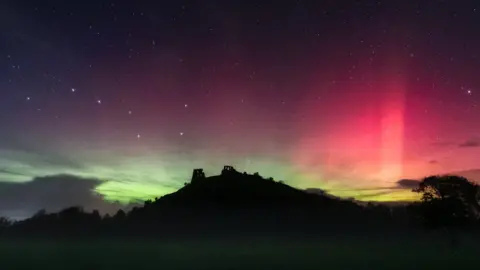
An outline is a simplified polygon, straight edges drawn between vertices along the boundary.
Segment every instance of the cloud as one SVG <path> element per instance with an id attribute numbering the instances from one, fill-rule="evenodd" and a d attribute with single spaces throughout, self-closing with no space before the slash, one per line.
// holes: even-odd
<path id="1" fill-rule="evenodd" d="M 469 140 L 468 140 L 459 144 L 458 146 L 462 148 L 479 147 L 480 145 L 480 140 L 476 139 L 471 139 Z"/>
<path id="2" fill-rule="evenodd" d="M 324 190 L 319 188 L 307 188 L 306 187 L 305 192 L 310 193 L 321 195 L 324 195 L 328 193 Z"/>
<path id="3" fill-rule="evenodd" d="M 420 181 L 412 179 L 402 179 L 396 182 L 398 188 L 403 189 L 413 189 L 419 186 Z"/>
<path id="4" fill-rule="evenodd" d="M 392 191 L 380 191 L 376 192 L 367 194 L 362 194 L 355 196 L 356 199 L 361 200 L 365 200 L 369 198 L 373 198 L 379 196 L 392 194 Z"/>
<path id="5" fill-rule="evenodd" d="M 8 182 L 0 182 L 0 216 L 6 216 L 12 218 L 24 218 L 29 217 L 43 208 L 48 212 L 55 212 L 71 206 L 82 206 L 87 212 L 97 208 L 101 213 L 112 213 L 125 206 L 115 203 L 106 202 L 103 197 L 93 190 L 104 181 L 92 178 L 83 178 L 71 175 L 51 175 L 53 176 L 37 177 L 31 181 L 22 183 Z"/>
<path id="6" fill-rule="evenodd" d="M 439 164 L 439 161 L 437 160 L 431 160 L 427 163 L 432 164 Z"/>

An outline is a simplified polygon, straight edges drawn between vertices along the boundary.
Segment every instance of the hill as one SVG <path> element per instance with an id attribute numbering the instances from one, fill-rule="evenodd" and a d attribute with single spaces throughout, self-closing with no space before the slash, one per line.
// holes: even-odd
<path id="1" fill-rule="evenodd" d="M 389 211 L 384 207 L 367 208 L 347 200 L 343 200 L 323 194 L 316 194 L 297 189 L 270 178 L 266 179 L 257 174 L 240 173 L 230 166 L 226 166 L 221 174 L 216 176 L 206 177 L 201 169 L 194 170 L 191 182 L 175 192 L 145 203 L 144 207 L 133 209 L 127 217 L 133 222 L 147 219 L 156 226 L 165 226 L 172 230 L 181 229 L 190 231 L 197 230 L 224 231 L 230 229 L 238 232 L 244 230 L 261 230 L 280 231 L 291 230 L 314 231 L 322 228 L 339 229 L 347 227 L 357 229 L 370 226 L 375 223 L 389 219 Z"/>
<path id="2" fill-rule="evenodd" d="M 220 175 L 208 177 L 204 177 L 200 171 L 195 171 L 191 182 L 187 184 L 176 192 L 165 196 L 155 202 L 158 204 L 179 205 L 205 204 L 214 205 L 220 207 L 244 207 L 249 205 L 262 206 L 275 206 L 273 207 L 288 206 L 297 207 L 301 205 L 308 207 L 321 200 L 324 203 L 332 203 L 333 200 L 324 196 L 315 196 L 289 186 L 280 181 L 276 181 L 271 178 L 265 179 L 258 174 L 252 175 L 238 172 L 234 169 L 227 166 Z M 196 173 L 200 173 L 200 177 L 195 177 Z"/>
<path id="3" fill-rule="evenodd" d="M 294 209 L 298 211 L 307 210 L 328 210 L 332 208 L 342 208 L 361 209 L 358 205 L 349 201 L 342 200 L 326 195 L 309 193 L 292 187 L 285 184 L 281 181 L 276 181 L 271 178 L 266 179 L 262 177 L 257 173 L 252 175 L 245 173 L 239 173 L 232 167 L 226 165 L 221 174 L 216 176 L 206 177 L 201 169 L 194 170 L 192 178 L 190 183 L 185 183 L 184 187 L 173 193 L 164 196 L 153 201 L 146 202 L 144 210 L 160 211 L 170 209 L 180 210 L 185 208 L 189 209 L 194 208 L 200 208 L 204 210 L 227 210 L 233 212 L 240 210 L 248 210 L 252 212 L 256 210 L 263 209 L 270 211 L 277 209 L 285 210 L 288 209 Z"/>
<path id="4" fill-rule="evenodd" d="M 86 235 L 91 234 L 132 236 L 136 235 L 170 237 L 217 234 L 221 235 L 232 234 L 236 235 L 258 233 L 264 234 L 269 233 L 281 233 L 310 234 L 322 231 L 368 229 L 384 227 L 386 221 L 391 224 L 391 214 L 388 208 L 380 206 L 365 207 L 348 200 L 342 200 L 323 194 L 311 193 L 291 187 L 280 181 L 276 181 L 270 178 L 266 179 L 257 174 L 252 175 L 238 172 L 232 167 L 226 165 L 221 175 L 206 177 L 201 169 L 194 170 L 191 181 L 177 191 L 151 201 L 146 201 L 143 206 L 137 207 L 126 213 L 120 210 L 113 216 L 99 217 L 98 212 L 86 213 L 79 207 L 72 207 L 57 213 L 50 214 L 42 213 L 26 220 L 13 224 L 9 231 L 23 234 Z"/>

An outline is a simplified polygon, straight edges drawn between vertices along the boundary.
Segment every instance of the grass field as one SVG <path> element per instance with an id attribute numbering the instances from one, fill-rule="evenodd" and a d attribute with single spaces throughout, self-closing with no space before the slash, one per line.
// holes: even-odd
<path id="1" fill-rule="evenodd" d="M 379 237 L 334 238 L 309 240 L 275 239 L 255 239 L 217 240 L 149 241 L 99 241 L 15 242 L 3 242 L 0 246 L 0 269 L 30 269 L 34 268 L 51 269 L 211 269 L 465 269 L 476 268 L 475 263 L 479 257 L 474 238 L 464 237 L 454 252 L 443 239 L 431 237 L 418 239 L 400 237 L 396 240 Z"/>

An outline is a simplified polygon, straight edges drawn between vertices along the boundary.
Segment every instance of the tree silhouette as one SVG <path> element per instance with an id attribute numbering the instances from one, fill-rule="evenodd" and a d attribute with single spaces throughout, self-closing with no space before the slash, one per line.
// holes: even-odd
<path id="1" fill-rule="evenodd" d="M 113 217 L 114 220 L 119 221 L 123 221 L 126 217 L 126 212 L 121 209 L 119 209 Z"/>
<path id="2" fill-rule="evenodd" d="M 479 206 L 476 199 L 477 195 L 478 185 L 469 181 L 465 178 L 460 176 L 445 175 L 443 176 L 430 176 L 423 179 L 417 188 L 412 191 L 422 194 L 420 209 L 424 223 L 428 228 L 435 229 L 444 229 L 448 234 L 451 246 L 455 247 L 457 243 L 455 231 L 461 228 L 464 228 L 474 223 L 478 218 L 478 212 Z"/>
<path id="3" fill-rule="evenodd" d="M 7 229 L 12 225 L 12 221 L 7 218 L 3 217 L 0 217 L 0 235 L 4 233 L 3 232 Z"/>

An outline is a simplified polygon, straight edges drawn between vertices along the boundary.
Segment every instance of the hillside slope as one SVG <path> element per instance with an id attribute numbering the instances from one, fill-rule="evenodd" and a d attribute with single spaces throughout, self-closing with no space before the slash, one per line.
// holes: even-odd
<path id="1" fill-rule="evenodd" d="M 237 172 L 232 168 L 223 171 L 221 175 L 205 177 L 202 172 L 197 171 L 197 176 L 192 177 L 192 181 L 177 191 L 150 202 L 146 202 L 144 207 L 135 209 L 127 216 L 132 222 L 150 220 L 156 226 L 168 227 L 168 230 L 192 230 L 192 228 L 232 228 L 237 227 L 255 229 L 268 227 L 268 228 L 312 231 L 322 227 L 340 228 L 346 226 L 358 226 L 367 219 L 365 208 L 349 201 L 340 200 L 322 195 L 309 193 L 289 186 L 281 182 L 263 178 L 257 174 L 253 175 Z"/>

